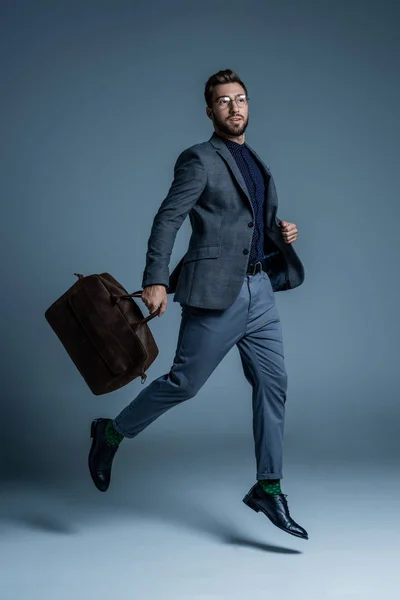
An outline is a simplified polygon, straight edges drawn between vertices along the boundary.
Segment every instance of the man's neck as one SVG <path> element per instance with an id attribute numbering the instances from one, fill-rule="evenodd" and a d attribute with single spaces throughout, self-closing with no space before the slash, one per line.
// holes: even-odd
<path id="1" fill-rule="evenodd" d="M 245 136 L 244 132 L 241 136 L 230 136 L 223 133 L 215 129 L 215 133 L 222 138 L 238 143 L 238 144 L 243 145 L 245 142 Z"/>

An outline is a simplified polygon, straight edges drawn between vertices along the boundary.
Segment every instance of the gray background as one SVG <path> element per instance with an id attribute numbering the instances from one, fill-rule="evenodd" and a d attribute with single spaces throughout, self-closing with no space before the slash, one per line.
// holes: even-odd
<path id="1" fill-rule="evenodd" d="M 389 480 L 399 476 L 399 295 L 398 260 L 400 211 L 397 185 L 399 148 L 399 5 L 395 2 L 331 1 L 262 1 L 144 2 L 78 1 L 0 2 L 1 98 L 2 389 L 1 476 L 12 485 L 66 486 L 78 503 L 106 502 L 88 480 L 86 462 L 91 418 L 116 415 L 142 388 L 139 380 L 108 396 L 93 396 L 43 316 L 47 307 L 77 280 L 73 273 L 111 272 L 130 292 L 140 289 L 151 222 L 171 183 L 174 163 L 182 149 L 211 137 L 213 125 L 206 116 L 203 89 L 208 76 L 221 69 L 233 68 L 248 86 L 250 121 L 245 138 L 272 169 L 279 193 L 279 218 L 297 223 L 300 232 L 295 247 L 304 264 L 307 278 L 300 288 L 276 295 L 282 321 L 289 383 L 286 420 L 284 484 L 290 486 L 298 478 L 298 493 L 306 507 L 309 500 L 304 482 L 322 474 L 346 474 L 353 490 L 356 474 L 364 473 L 366 483 L 386 470 Z M 181 480 L 205 470 L 211 508 L 213 488 L 228 474 L 235 482 L 241 459 L 246 464 L 237 497 L 253 483 L 255 470 L 251 424 L 251 390 L 242 373 L 239 355 L 234 347 L 195 398 L 165 414 L 136 439 L 121 446 L 114 490 L 106 497 L 110 507 L 139 480 L 142 489 L 158 479 L 158 492 L 174 489 Z M 181 312 L 170 295 L 166 314 L 150 323 L 161 353 L 148 372 L 148 381 L 168 371 L 173 360 Z M 187 218 L 178 234 L 170 265 L 171 270 L 186 250 L 191 227 Z M 351 593 L 329 597 L 360 597 Z M 15 589 L 6 599 L 19 597 Z M 197 598 L 223 598 L 209 594 Z"/>

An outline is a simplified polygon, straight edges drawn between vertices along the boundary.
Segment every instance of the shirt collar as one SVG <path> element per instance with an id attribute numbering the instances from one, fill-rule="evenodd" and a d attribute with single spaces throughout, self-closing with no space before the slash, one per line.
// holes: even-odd
<path id="1" fill-rule="evenodd" d="M 239 150 L 243 150 L 246 146 L 246 143 L 240 144 L 236 142 L 220 136 L 221 138 L 229 148 L 230 145 L 233 149 Z"/>

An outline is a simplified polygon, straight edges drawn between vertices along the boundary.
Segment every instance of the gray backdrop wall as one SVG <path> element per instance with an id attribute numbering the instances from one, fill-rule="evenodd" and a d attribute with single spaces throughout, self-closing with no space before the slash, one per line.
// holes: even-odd
<path id="1" fill-rule="evenodd" d="M 142 389 L 140 380 L 106 397 L 93 397 L 43 316 L 46 308 L 76 280 L 74 273 L 111 272 L 130 292 L 139 289 L 152 220 L 171 183 L 173 164 L 182 149 L 211 137 L 212 125 L 206 116 L 202 89 L 209 75 L 222 68 L 234 68 L 247 84 L 251 101 L 247 139 L 273 170 L 280 200 L 279 218 L 295 222 L 300 230 L 296 248 L 306 268 L 306 282 L 296 290 L 276 294 L 283 326 L 289 383 L 286 430 L 286 456 L 328 460 L 398 460 L 399 386 L 399 202 L 397 185 L 399 150 L 399 10 L 397 2 L 327 1 L 211 1 L 194 2 L 72 1 L 2 1 L 0 6 L 1 80 L 1 110 L 2 378 L 1 471 L 4 476 L 51 476 L 57 469 L 85 469 L 89 422 L 94 416 L 113 416 Z M 173 438 L 210 446 L 219 435 L 229 448 L 244 439 L 251 445 L 251 391 L 242 373 L 237 349 L 233 349 L 195 398 L 164 415 L 141 435 L 152 446 Z M 173 358 L 181 313 L 170 295 L 166 315 L 150 323 L 161 353 L 148 372 L 149 380 L 169 370 Z M 171 270 L 186 250 L 190 229 L 188 218 L 179 232 L 172 255 Z"/>

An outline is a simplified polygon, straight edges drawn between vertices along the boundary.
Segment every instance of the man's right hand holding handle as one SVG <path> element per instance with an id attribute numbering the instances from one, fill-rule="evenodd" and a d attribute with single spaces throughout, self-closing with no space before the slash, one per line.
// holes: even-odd
<path id="1" fill-rule="evenodd" d="M 166 286 L 162 284 L 152 284 L 144 287 L 141 298 L 151 313 L 155 312 L 159 307 L 161 307 L 160 311 L 158 315 L 160 318 L 165 311 L 167 306 L 167 295 Z"/>

